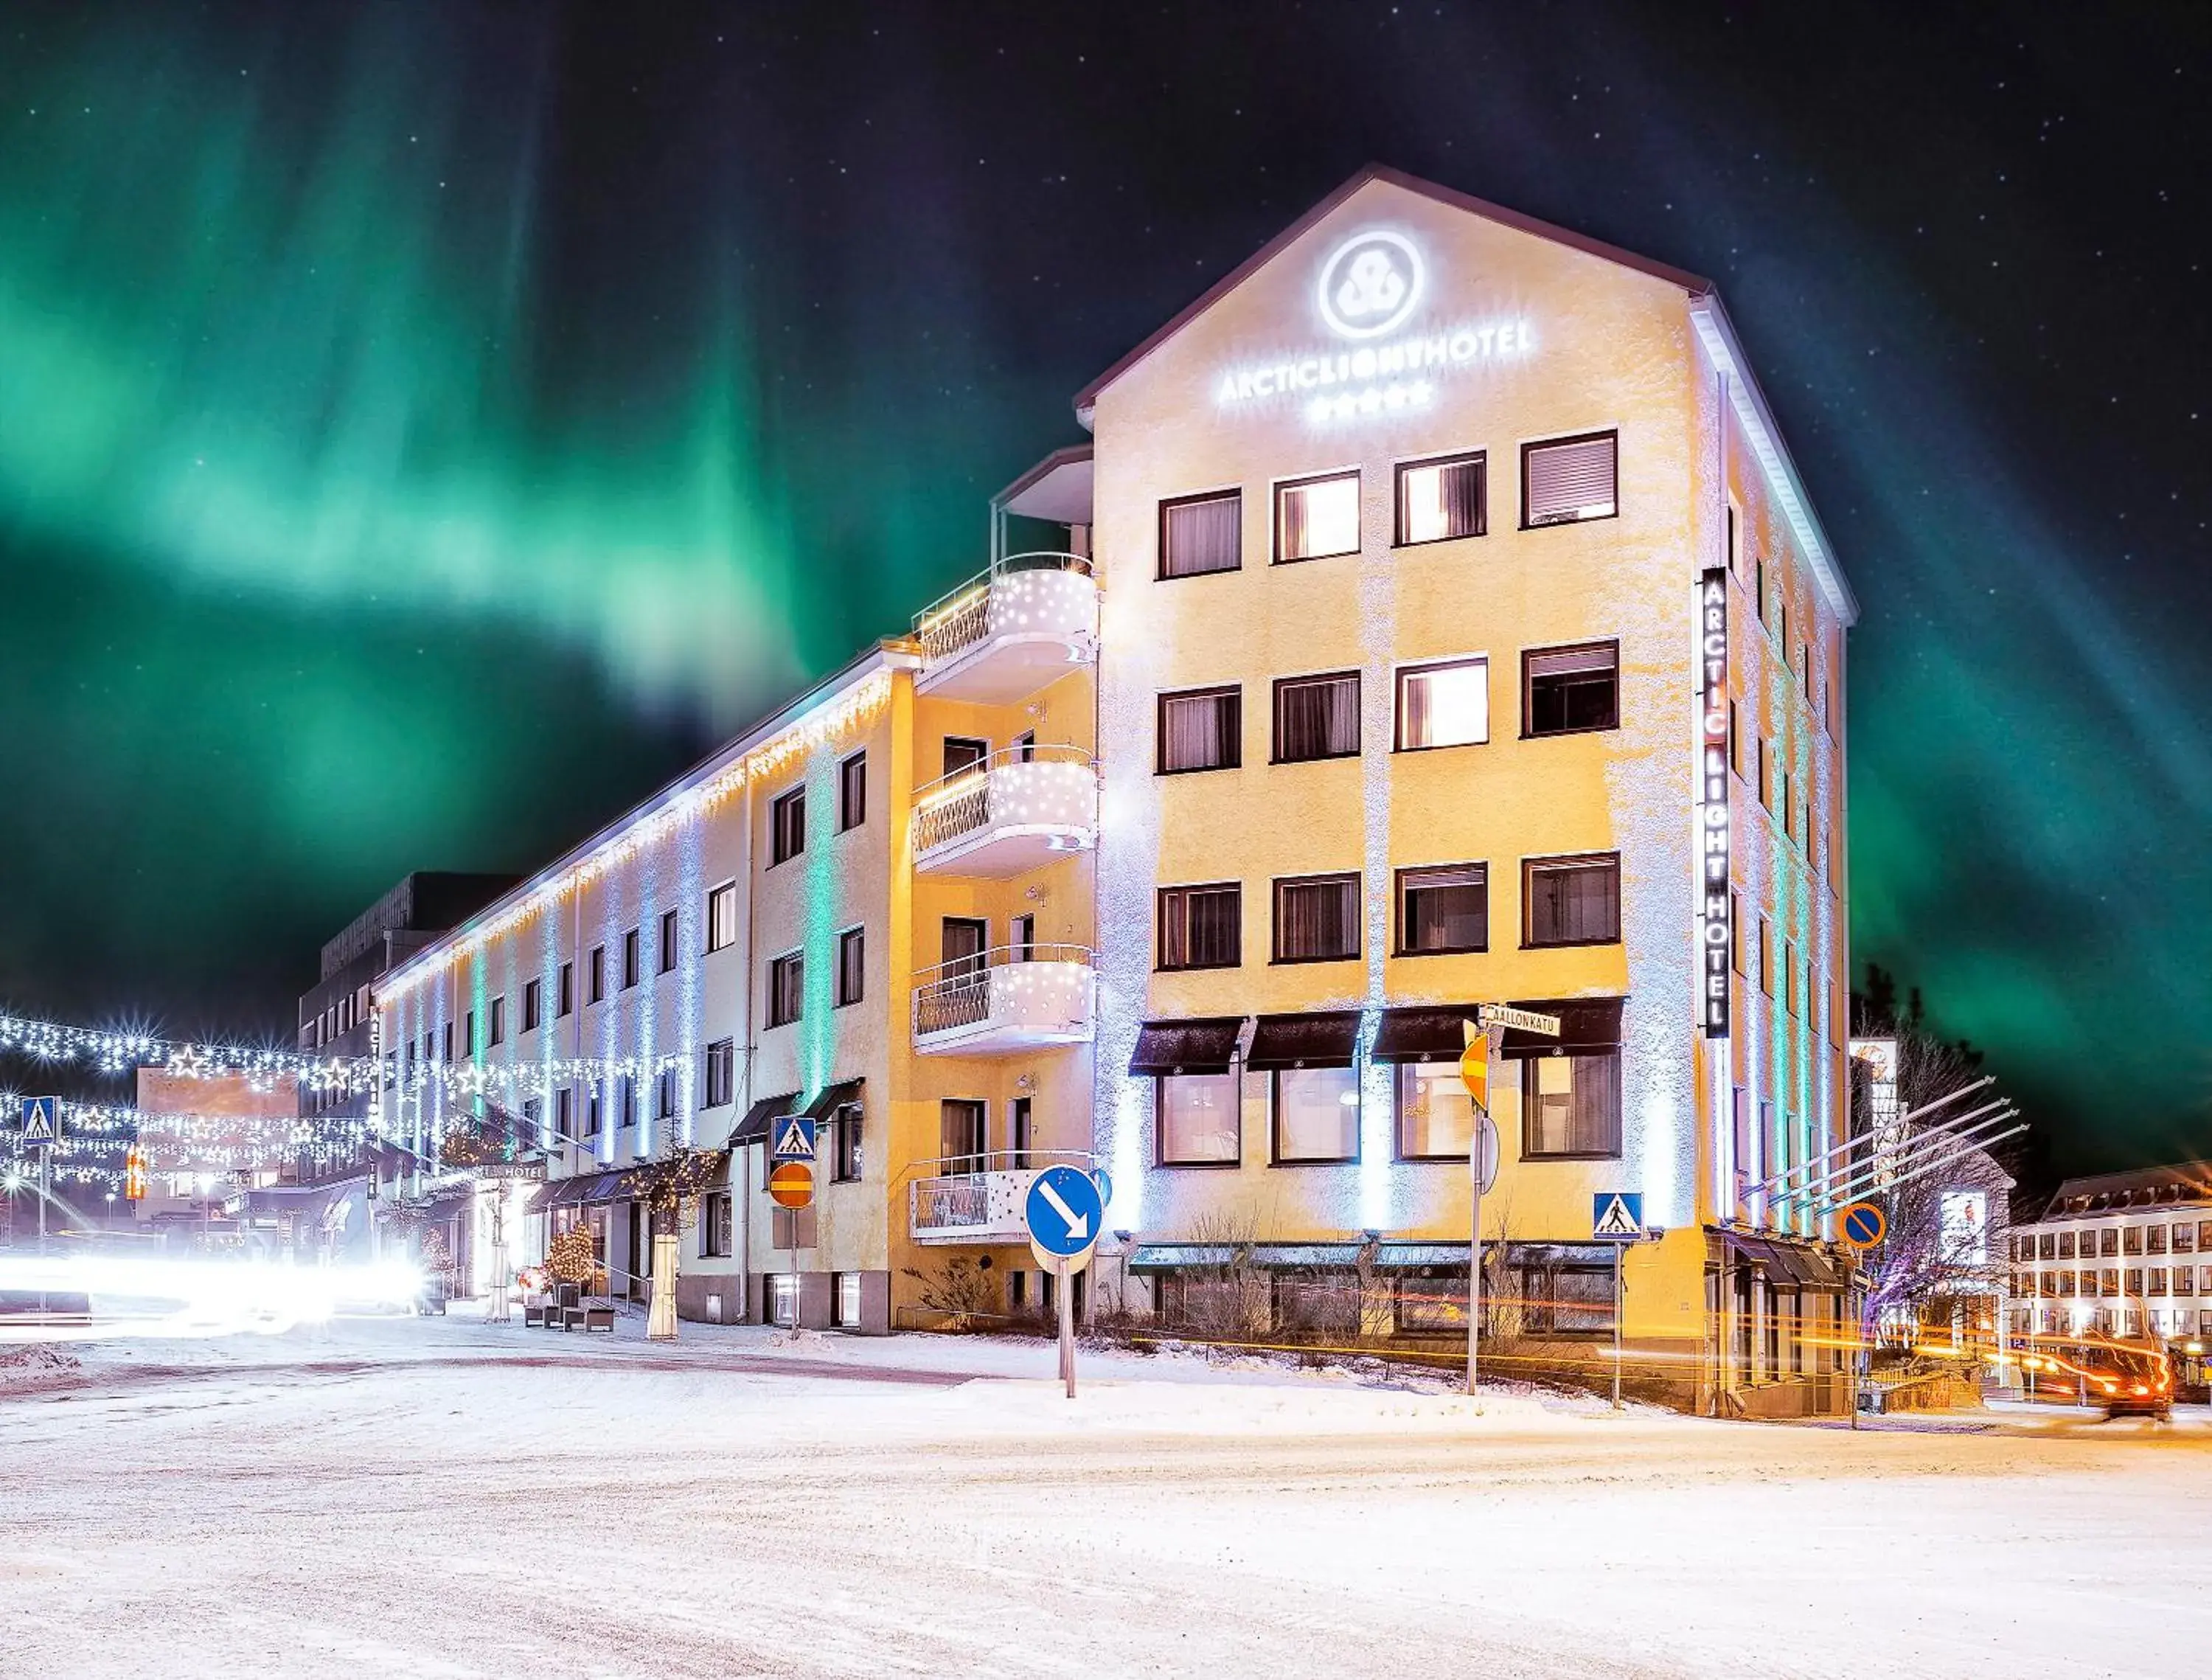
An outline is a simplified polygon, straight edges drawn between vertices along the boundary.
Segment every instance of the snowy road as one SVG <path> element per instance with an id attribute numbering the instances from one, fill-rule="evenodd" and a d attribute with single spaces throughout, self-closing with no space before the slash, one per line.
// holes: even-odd
<path id="1" fill-rule="evenodd" d="M 2212 1427 L 2026 1427 L 2017 1433 L 1879 1434 L 1703 1422 L 1503 1397 L 1473 1417 L 1453 1398 L 1162 1358 L 1085 1356 L 1093 1378 L 1073 1405 L 1051 1385 L 1048 1347 L 912 1337 L 772 1347 L 760 1331 L 693 1331 L 673 1350 L 454 1322 L 351 1323 L 278 1338 L 84 1346 L 81 1373 L 0 1386 L 0 1537 L 10 1582 L 0 1675 L 695 1676 L 1788 1675 L 2199 1674 L 2212 1667 Z"/>

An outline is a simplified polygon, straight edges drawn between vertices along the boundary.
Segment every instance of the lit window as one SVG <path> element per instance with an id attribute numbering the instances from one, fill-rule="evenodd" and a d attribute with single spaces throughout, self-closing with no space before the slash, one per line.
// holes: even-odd
<path id="1" fill-rule="evenodd" d="M 1241 690 L 1232 686 L 1161 695 L 1158 703 L 1157 769 L 1162 774 L 1240 767 L 1242 740 Z"/>
<path id="2" fill-rule="evenodd" d="M 1395 542 L 1401 546 L 1480 535 L 1485 528 L 1485 459 L 1481 453 L 1453 458 L 1404 464 L 1396 468 Z"/>
<path id="3" fill-rule="evenodd" d="M 1487 947 L 1486 867 L 1480 864 L 1404 869 L 1398 873 L 1399 905 L 1399 955 L 1480 952 Z"/>
<path id="4" fill-rule="evenodd" d="M 1481 743 L 1487 740 L 1487 665 L 1486 660 L 1477 659 L 1401 668 L 1396 677 L 1396 749 L 1410 751 Z"/>
<path id="5" fill-rule="evenodd" d="M 1620 939 L 1619 859 L 1615 855 L 1528 860 L 1524 866 L 1524 944 L 1537 947 L 1616 942 Z"/>
<path id="6" fill-rule="evenodd" d="M 1237 570 L 1241 567 L 1241 493 L 1230 491 L 1164 502 L 1161 504 L 1159 578 L 1169 579 Z"/>
<path id="7" fill-rule="evenodd" d="M 1359 879 L 1355 873 L 1275 881 L 1273 961 L 1283 963 L 1357 959 L 1360 952 Z"/>
<path id="8" fill-rule="evenodd" d="M 1523 446 L 1523 526 L 1530 527 L 1615 516 L 1617 513 L 1617 434 L 1608 432 Z"/>
<path id="9" fill-rule="evenodd" d="M 1358 1151 L 1359 1091 L 1355 1068 L 1280 1068 L 1273 1073 L 1275 1160 L 1287 1163 L 1356 1160 Z"/>
<path id="10" fill-rule="evenodd" d="M 1274 685 L 1274 760 L 1279 764 L 1358 755 L 1359 749 L 1359 677 L 1356 672 L 1316 677 L 1279 679 Z"/>
<path id="11" fill-rule="evenodd" d="M 1468 1159 L 1473 1136 L 1474 1107 L 1456 1062 L 1401 1063 L 1395 1069 L 1398 1151 L 1402 1159 Z"/>
<path id="12" fill-rule="evenodd" d="M 1618 643 L 1610 642 L 1529 652 L 1523 654 L 1525 733 L 1532 737 L 1616 728 L 1619 725 Z"/>
<path id="13" fill-rule="evenodd" d="M 1528 1156 L 1619 1157 L 1620 1151 L 1620 1064 L 1617 1050 L 1595 1056 L 1540 1056 L 1528 1058 L 1523 1064 L 1523 1153 Z"/>
<path id="14" fill-rule="evenodd" d="M 862 1317 L 862 1274 L 852 1271 L 836 1273 L 836 1326 L 842 1328 L 853 1329 L 860 1326 Z"/>
<path id="15" fill-rule="evenodd" d="M 1159 893 L 1159 968 L 1164 971 L 1231 967 L 1241 964 L 1241 886 L 1234 882 L 1206 886 L 1163 888 Z"/>
<path id="16" fill-rule="evenodd" d="M 1234 1072 L 1162 1075 L 1158 1080 L 1158 1160 L 1164 1166 L 1234 1164 L 1240 1159 L 1239 1079 Z"/>
<path id="17" fill-rule="evenodd" d="M 1353 473 L 1306 480 L 1279 486 L 1276 492 L 1276 563 L 1280 563 L 1352 554 L 1360 547 L 1359 475 Z"/>

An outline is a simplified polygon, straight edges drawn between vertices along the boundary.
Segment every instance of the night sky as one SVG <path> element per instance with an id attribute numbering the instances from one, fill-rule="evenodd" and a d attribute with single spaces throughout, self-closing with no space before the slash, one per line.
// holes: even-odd
<path id="1" fill-rule="evenodd" d="M 2212 1152 L 2212 866 L 2208 259 L 2212 10 L 1624 6 L 611 6 L 12 4 L 0 24 L 0 1000 L 26 1013 L 286 1032 L 322 940 L 410 867 L 530 869 L 982 563 L 988 494 L 1077 429 L 1071 394 L 1365 161 L 1386 161 L 1717 279 L 1866 611 L 1850 649 L 1855 947 L 1923 989 L 1939 1027 L 1982 1046 L 2069 1166 Z"/>

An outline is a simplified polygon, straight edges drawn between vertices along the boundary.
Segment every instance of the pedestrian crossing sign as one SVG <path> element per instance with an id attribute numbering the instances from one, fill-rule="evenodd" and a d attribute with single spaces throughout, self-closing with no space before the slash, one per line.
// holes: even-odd
<path id="1" fill-rule="evenodd" d="M 53 1145 L 58 1140 L 58 1099 L 52 1096 L 25 1097 L 21 1100 L 21 1142 L 25 1147 Z"/>
<path id="2" fill-rule="evenodd" d="M 1642 1193 L 1599 1192 L 1593 1196 L 1593 1238 L 1636 1240 L 1643 1235 Z"/>
<path id="3" fill-rule="evenodd" d="M 804 1116 L 787 1116 L 781 1122 L 772 1147 L 771 1158 L 773 1163 L 811 1163 L 816 1160 L 816 1123 Z"/>

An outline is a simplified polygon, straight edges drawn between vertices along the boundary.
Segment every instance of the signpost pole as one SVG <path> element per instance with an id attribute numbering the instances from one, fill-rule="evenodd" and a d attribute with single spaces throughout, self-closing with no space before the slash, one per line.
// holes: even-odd
<path id="1" fill-rule="evenodd" d="M 1057 1264 L 1058 1326 L 1060 1365 L 1066 1398 L 1076 1398 L 1076 1378 L 1073 1330 L 1072 1277 L 1066 1260 L 1063 1258 Z"/>
<path id="2" fill-rule="evenodd" d="M 1482 1235 L 1481 1208 L 1484 1169 L 1485 1130 L 1491 1123 L 1486 1084 L 1486 1100 L 1474 1105 L 1470 1146 L 1470 1264 L 1468 1285 L 1466 1391 L 1470 1398 L 1477 1394 L 1480 1327 L 1481 1317 Z M 1494 1063 L 1498 1035 L 1488 1032 L 1486 1065 Z"/>
<path id="3" fill-rule="evenodd" d="M 1622 1405 L 1621 1385 L 1623 1287 L 1623 1273 L 1626 1243 L 1615 1243 L 1613 1251 L 1613 1350 L 1611 1403 L 1615 1410 L 1620 1409 Z"/>

